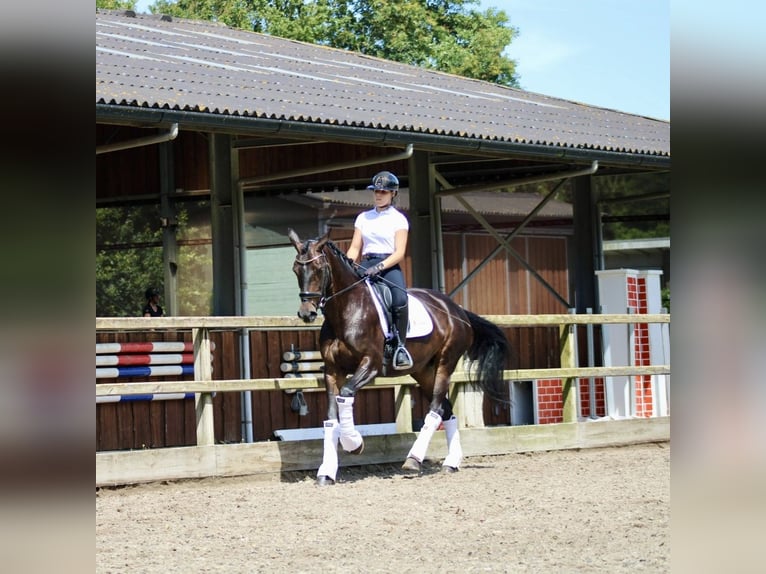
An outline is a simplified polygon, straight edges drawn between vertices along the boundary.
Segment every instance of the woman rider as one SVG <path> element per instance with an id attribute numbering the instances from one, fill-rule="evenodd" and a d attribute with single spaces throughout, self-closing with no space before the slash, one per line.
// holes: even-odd
<path id="1" fill-rule="evenodd" d="M 384 278 L 391 288 L 394 334 L 397 340 L 397 346 L 393 358 L 393 367 L 397 370 L 404 370 L 413 367 L 412 359 L 405 346 L 408 321 L 408 310 L 405 278 L 399 263 L 404 259 L 407 244 L 409 225 L 406 216 L 394 207 L 393 202 L 398 194 L 399 184 L 398 178 L 392 172 L 382 171 L 372 177 L 372 184 L 366 188 L 374 191 L 374 208 L 360 213 L 355 220 L 354 233 L 347 255 L 354 262 L 361 255 L 361 265 L 368 277 L 380 276 Z"/>

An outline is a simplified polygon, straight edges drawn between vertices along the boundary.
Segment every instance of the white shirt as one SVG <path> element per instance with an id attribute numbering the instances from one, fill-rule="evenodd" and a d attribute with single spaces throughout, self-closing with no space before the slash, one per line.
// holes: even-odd
<path id="1" fill-rule="evenodd" d="M 395 232 L 402 229 L 409 230 L 409 223 L 405 215 L 392 206 L 378 212 L 375 208 L 360 213 L 355 220 L 355 227 L 361 231 L 363 243 L 361 251 L 362 255 L 369 253 L 391 254 L 395 249 Z"/>

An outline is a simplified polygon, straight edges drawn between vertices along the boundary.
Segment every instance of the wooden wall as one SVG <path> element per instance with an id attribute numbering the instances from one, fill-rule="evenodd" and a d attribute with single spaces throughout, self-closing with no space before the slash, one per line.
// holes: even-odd
<path id="1" fill-rule="evenodd" d="M 143 196 L 154 196 L 155 202 L 160 191 L 159 162 L 159 146 L 152 145 L 96 155 L 96 194 L 98 199 Z M 182 131 L 172 143 L 174 150 L 174 170 L 175 188 L 186 190 L 206 190 L 210 188 L 209 179 L 208 142 L 205 133 Z M 113 143 L 154 135 L 159 131 L 123 126 L 96 124 L 96 137 L 97 145 Z"/>
<path id="2" fill-rule="evenodd" d="M 455 301 L 478 314 L 534 314 L 563 313 L 568 310 L 510 254 L 502 249 L 452 297 Z M 526 236 L 515 238 L 510 245 L 565 299 L 569 299 L 569 278 L 567 264 L 567 239 L 563 237 Z M 450 233 L 443 236 L 446 292 L 451 293 L 464 277 L 484 260 L 498 245 L 495 239 L 487 235 Z"/>

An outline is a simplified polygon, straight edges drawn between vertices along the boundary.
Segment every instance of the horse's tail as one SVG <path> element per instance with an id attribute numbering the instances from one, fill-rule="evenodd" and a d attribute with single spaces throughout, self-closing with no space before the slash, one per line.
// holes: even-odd
<path id="1" fill-rule="evenodd" d="M 472 363 L 469 370 L 469 375 L 472 381 L 477 383 L 493 400 L 503 403 L 508 403 L 507 390 L 503 383 L 503 371 L 510 354 L 510 346 L 504 333 L 497 325 L 469 311 L 464 310 L 467 315 L 474 332 L 473 343 L 466 353 Z"/>

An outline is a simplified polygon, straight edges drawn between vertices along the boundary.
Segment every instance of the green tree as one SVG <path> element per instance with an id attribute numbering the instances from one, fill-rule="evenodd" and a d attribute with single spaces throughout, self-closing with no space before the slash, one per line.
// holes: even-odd
<path id="1" fill-rule="evenodd" d="M 134 10 L 136 5 L 136 0 L 96 0 L 96 8 L 104 9 L 121 10 Z"/>
<path id="2" fill-rule="evenodd" d="M 123 316 L 139 316 L 144 303 L 143 295 L 147 287 L 155 285 L 162 293 L 163 285 L 162 250 L 161 245 L 161 230 L 150 222 L 157 219 L 154 215 L 155 209 L 149 210 L 141 206 L 127 208 L 105 207 L 96 209 L 96 315 L 116 317 Z"/>
<path id="3" fill-rule="evenodd" d="M 480 0 L 300 0 L 158 0 L 149 9 L 154 13 L 161 13 L 185 18 L 218 21 L 234 27 L 301 41 L 344 49 L 390 60 L 515 87 L 519 86 L 515 62 L 504 55 L 504 51 L 519 32 L 510 25 L 506 12 L 492 8 L 482 12 L 475 9 Z"/>
<path id="4" fill-rule="evenodd" d="M 164 279 L 162 249 L 162 230 L 159 226 L 156 205 L 122 207 L 101 207 L 96 209 L 96 315 L 106 317 L 138 316 L 145 302 L 143 296 L 147 287 L 154 286 L 163 292 Z M 212 309 L 212 255 L 209 243 L 209 230 L 189 225 L 187 211 L 180 205 L 177 211 L 176 234 L 180 244 L 178 254 L 178 315 L 202 316 L 209 315 Z"/>

